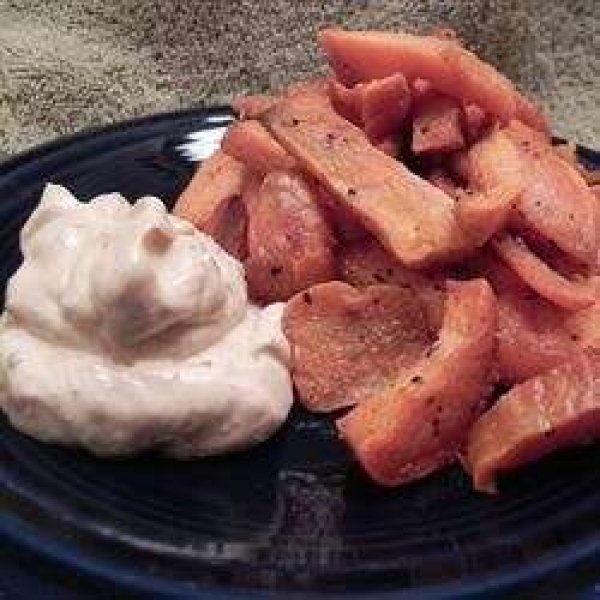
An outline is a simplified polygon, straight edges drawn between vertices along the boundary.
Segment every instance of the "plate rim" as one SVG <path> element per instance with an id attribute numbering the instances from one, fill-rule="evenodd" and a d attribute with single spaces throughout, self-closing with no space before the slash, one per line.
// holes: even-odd
<path id="1" fill-rule="evenodd" d="M 132 573 L 95 561 L 84 554 L 77 556 L 63 539 L 47 538 L 28 531 L 25 537 L 19 530 L 19 524 L 31 525 L 24 519 L 13 514 L 4 516 L 14 522 L 14 528 L 9 527 L 4 519 L 0 519 L 0 532 L 15 543 L 31 552 L 40 553 L 46 560 L 55 561 L 107 582 L 112 582 L 132 591 L 159 593 L 164 597 L 193 598 L 200 600 L 212 598 L 231 599 L 243 594 L 247 598 L 268 598 L 274 592 L 264 589 L 233 587 L 226 589 L 210 586 L 187 592 L 183 589 L 169 587 L 169 580 L 149 574 Z M 600 539 L 583 542 L 578 548 L 556 552 L 517 573 L 511 572 L 493 575 L 493 581 L 467 582 L 456 581 L 442 586 L 433 585 L 416 590 L 366 592 L 353 596 L 360 599 L 423 598 L 435 593 L 437 597 L 461 597 L 503 592 L 509 592 L 510 588 L 535 582 L 556 570 L 577 564 L 594 556 L 600 557 Z M 82 129 L 70 134 L 58 136 L 40 144 L 27 148 L 0 161 L 0 179 L 28 163 L 65 149 L 70 146 L 97 136 L 110 135 L 122 131 L 186 117 L 204 119 L 212 114 L 232 114 L 230 107 L 224 104 L 188 108 L 155 113 Z M 285 597 L 312 598 L 348 598 L 351 594 L 340 594 L 333 592 L 309 591 L 305 592 L 280 590 Z M 600 152 L 577 144 L 577 154 L 585 159 L 600 163 Z"/>
<path id="2" fill-rule="evenodd" d="M 82 128 L 70 133 L 56 135 L 41 143 L 32 145 L 3 157 L 0 161 L 0 177 L 4 177 L 8 172 L 31 160 L 63 149 L 75 143 L 80 142 L 97 135 L 116 133 L 124 129 L 154 124 L 179 118 L 195 117 L 205 118 L 213 114 L 228 114 L 234 117 L 233 109 L 227 104 L 216 104 L 214 105 L 200 105 L 193 107 L 162 111 L 97 125 Z"/>

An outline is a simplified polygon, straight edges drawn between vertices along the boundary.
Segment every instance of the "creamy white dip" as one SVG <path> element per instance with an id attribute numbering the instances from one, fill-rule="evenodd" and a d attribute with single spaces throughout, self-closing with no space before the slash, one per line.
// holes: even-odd
<path id="1" fill-rule="evenodd" d="M 246 448 L 267 438 L 286 420 L 293 398 L 289 369 L 289 348 L 281 330 L 282 304 L 260 309 L 248 304 L 242 265 L 194 227 L 169 213 L 157 198 L 143 197 L 133 206 L 117 194 L 100 196 L 88 203 L 80 203 L 66 189 L 50 184 L 20 235 L 24 262 L 9 282 L 0 335 L 0 406 L 16 428 L 41 440 L 84 447 L 99 455 L 120 455 L 155 447 L 171 455 L 187 458 Z"/>

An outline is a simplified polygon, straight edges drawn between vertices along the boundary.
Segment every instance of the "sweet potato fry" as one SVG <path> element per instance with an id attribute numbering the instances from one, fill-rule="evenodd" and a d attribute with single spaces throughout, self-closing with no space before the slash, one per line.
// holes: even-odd
<path id="1" fill-rule="evenodd" d="M 432 94 L 416 105 L 414 109 L 412 151 L 417 154 L 455 151 L 464 148 L 465 144 L 462 128 L 462 106 L 456 99 L 440 94 Z"/>
<path id="2" fill-rule="evenodd" d="M 231 102 L 231 108 L 240 120 L 253 119 L 258 119 L 262 114 L 268 110 L 278 101 L 278 97 L 276 96 L 264 94 L 259 94 L 255 95 L 245 95 L 235 97 Z"/>
<path id="3" fill-rule="evenodd" d="M 174 214 L 192 222 L 200 230 L 212 236 L 219 244 L 236 257 L 241 258 L 245 255 L 246 247 L 245 239 L 246 217 L 240 198 L 248 172 L 244 165 L 221 151 L 218 151 L 202 163 L 177 201 L 173 209 Z"/>
<path id="4" fill-rule="evenodd" d="M 213 229 L 210 234 L 213 239 L 230 254 L 240 260 L 245 259 L 247 254 L 247 215 L 244 202 L 240 196 L 234 196 L 228 202 L 224 204 L 222 209 Z"/>
<path id="5" fill-rule="evenodd" d="M 310 96 L 324 99 L 328 98 L 327 90 L 328 86 L 328 80 L 324 77 L 319 76 L 293 83 L 282 90 L 277 94 L 265 94 L 243 95 L 233 98 L 230 104 L 233 111 L 240 120 L 254 120 L 258 119 L 284 97 Z"/>
<path id="6" fill-rule="evenodd" d="M 231 156 L 248 167 L 249 169 L 265 173 L 276 170 L 289 170 L 294 168 L 295 161 L 273 138 L 260 122 L 255 120 L 246 120 L 233 123 L 228 129 L 221 143 L 221 150 Z"/>
<path id="7" fill-rule="evenodd" d="M 490 65 L 485 63 L 453 40 L 440 39 L 433 36 L 419 36 L 403 33 L 397 34 L 365 31 L 361 32 L 336 29 L 325 29 L 319 33 L 319 43 L 326 55 L 331 66 L 340 80 L 349 85 L 402 73 L 410 82 L 420 78 L 429 80 L 436 90 L 459 99 L 463 102 L 476 104 L 488 113 L 505 123 L 518 115 L 534 127 L 538 125 L 537 114 L 533 120 L 531 113 L 522 108 L 524 101 L 511 82 Z"/>
<path id="8" fill-rule="evenodd" d="M 331 79 L 329 91 L 332 103 L 337 112 L 356 125 L 362 128 L 372 142 L 376 143 L 391 135 L 397 134 L 407 117 L 411 106 L 411 90 L 405 78 L 400 73 L 392 76 L 381 79 L 359 84 L 351 88 L 347 88 L 335 79 Z"/>
<path id="9" fill-rule="evenodd" d="M 493 241 L 492 246 L 498 255 L 515 273 L 524 283 L 543 297 L 554 304 L 566 310 L 575 311 L 591 306 L 595 300 L 594 292 L 587 280 L 570 280 L 555 271 L 532 252 L 528 248 L 522 239 L 506 234 L 500 238 Z"/>
<path id="10" fill-rule="evenodd" d="M 364 130 L 371 141 L 379 141 L 390 135 L 397 134 L 408 116 L 411 105 L 411 92 L 406 80 L 400 73 L 380 80 L 375 80 L 360 86 L 361 94 L 361 113 Z"/>
<path id="11" fill-rule="evenodd" d="M 488 190 L 503 184 L 519 187 L 524 187 L 527 178 L 519 150 L 503 130 L 494 130 L 474 145 L 466 152 L 459 152 L 451 157 L 450 165 L 455 175 L 459 177 L 470 189 L 482 191 Z"/>
<path id="12" fill-rule="evenodd" d="M 425 311 L 431 334 L 437 334 L 441 326 L 443 317 L 445 298 L 445 276 L 441 273 L 422 273 L 406 268 L 388 252 L 375 239 L 369 238 L 343 244 L 338 251 L 339 271 L 342 279 L 353 286 L 362 287 L 380 284 L 396 285 L 411 291 L 421 302 Z"/>
<path id="13" fill-rule="evenodd" d="M 502 184 L 524 186 L 518 206 L 511 220 L 518 229 L 531 231 L 554 244 L 569 256 L 586 264 L 595 264 L 598 252 L 598 218 L 595 198 L 577 171 L 557 156 L 543 136 L 515 121 L 507 128 L 495 131 L 476 144 L 465 154 L 454 158 L 453 166 L 473 189 L 486 190 Z"/>
<path id="14" fill-rule="evenodd" d="M 531 379 L 515 387 L 499 399 L 497 403 L 476 422 L 469 434 L 466 464 L 472 475 L 474 487 L 480 491 L 491 492 L 496 491 L 495 481 L 497 473 L 518 467 L 559 449 L 587 442 L 600 436 L 600 361 L 596 355 L 571 360 L 544 374 Z"/>
<path id="15" fill-rule="evenodd" d="M 294 296 L 287 304 L 283 324 L 284 332 L 292 347 L 292 375 L 301 402 L 311 411 L 326 412 L 356 404 L 388 384 L 401 372 L 416 362 L 431 341 L 423 310 L 419 302 L 409 290 L 394 286 L 378 285 L 359 290 L 341 282 L 335 281 L 315 286 Z"/>
<path id="16" fill-rule="evenodd" d="M 600 351 L 600 276 L 593 276 L 590 280 L 590 286 L 593 290 L 595 298 L 595 303 L 590 307 L 567 315 L 564 324 L 567 331 L 571 334 L 571 338 L 582 348 Z"/>
<path id="17" fill-rule="evenodd" d="M 485 277 L 493 287 L 497 297 L 498 313 L 497 344 L 497 363 L 499 379 L 504 385 L 522 382 L 529 378 L 545 372 L 567 361 L 580 353 L 580 348 L 565 325 L 570 316 L 579 313 L 569 313 L 551 304 L 523 284 L 516 274 L 487 246 L 468 259 L 465 267 L 465 275 Z"/>
<path id="18" fill-rule="evenodd" d="M 286 300 L 299 291 L 318 283 L 334 279 L 336 275 L 336 263 L 332 248 L 334 240 L 333 235 L 311 189 L 298 174 L 278 171 L 267 174 L 258 192 L 248 199 L 248 257 L 245 262 L 246 276 L 250 297 L 256 301 L 264 303 Z"/>
<path id="19" fill-rule="evenodd" d="M 459 283 L 449 283 L 444 322 L 437 341 L 430 354 L 398 377 L 394 383 L 358 404 L 349 414 L 337 421 L 338 431 L 370 477 L 382 485 L 390 486 L 402 484 L 422 477 L 452 461 L 465 440 L 469 427 L 480 413 L 482 400 L 489 394 L 490 376 L 494 352 L 494 335 L 496 327 L 496 307 L 493 291 L 483 279 Z"/>
<path id="20" fill-rule="evenodd" d="M 471 241 L 474 247 L 480 247 L 503 229 L 507 223 L 511 214 L 518 202 L 521 188 L 509 185 L 493 188 L 485 192 L 473 193 L 469 194 L 460 192 L 456 194 L 457 202 L 457 216 L 460 226 Z"/>
<path id="21" fill-rule="evenodd" d="M 515 120 L 506 130 L 507 135 L 521 148 L 524 164 L 529 173 L 529 182 L 523 193 L 518 213 L 522 226 L 532 229 L 555 244 L 567 254 L 585 264 L 592 265 L 596 262 L 599 245 L 599 217 L 595 199 L 578 171 L 557 157 L 550 145 L 540 140 L 536 132 Z"/>
<path id="22" fill-rule="evenodd" d="M 319 204 L 323 209 L 329 224 L 335 234 L 336 239 L 343 245 L 347 242 L 351 242 L 364 239 L 370 237 L 369 233 L 355 216 L 348 213 L 341 209 L 334 196 L 326 188 L 316 181 L 312 180 L 311 185 L 316 195 Z"/>
<path id="23" fill-rule="evenodd" d="M 294 156 L 300 165 L 330 191 L 340 207 L 358 218 L 394 256 L 407 265 L 420 266 L 438 261 L 451 260 L 464 251 L 464 237 L 458 228 L 454 212 L 454 201 L 440 190 L 413 174 L 400 163 L 374 148 L 360 130 L 334 112 L 332 108 L 311 106 L 292 100 L 280 103 L 265 115 L 265 124 L 285 149 Z"/>
<path id="24" fill-rule="evenodd" d="M 565 314 L 540 298 L 520 288 L 504 289 L 498 293 L 498 313 L 497 354 L 500 380 L 508 384 L 525 381 L 529 378 L 545 372 L 569 360 L 579 354 L 579 348 L 565 326 Z"/>

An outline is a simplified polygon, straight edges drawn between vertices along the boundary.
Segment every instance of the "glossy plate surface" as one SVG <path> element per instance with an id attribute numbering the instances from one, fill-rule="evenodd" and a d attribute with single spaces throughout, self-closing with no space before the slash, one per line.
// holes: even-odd
<path id="1" fill-rule="evenodd" d="M 488 497 L 472 493 L 468 479 L 457 467 L 396 491 L 377 490 L 363 478 L 336 439 L 329 421 L 296 410 L 286 427 L 272 440 L 249 453 L 182 464 L 151 455 L 123 461 L 100 461 L 80 452 L 38 444 L 0 422 L 0 541 L 16 550 L 37 556 L 74 577 L 88 577 L 116 589 L 160 597 L 197 598 L 261 598 L 274 588 L 285 596 L 308 598 L 345 596 L 348 592 L 367 598 L 391 598 L 506 594 L 566 590 L 569 596 L 592 597 L 600 574 L 600 445 L 564 452 L 502 480 L 500 496 Z M 157 116 L 80 135 L 45 146 L 0 165 L 0 292 L 19 263 L 18 234 L 47 181 L 63 184 L 84 200 L 102 192 L 119 191 L 131 198 L 153 193 L 171 203 L 190 177 L 193 167 L 180 148 L 190 132 L 206 132 L 209 147 L 229 115 L 224 109 Z M 599 165 L 598 155 L 588 151 L 584 158 Z"/>

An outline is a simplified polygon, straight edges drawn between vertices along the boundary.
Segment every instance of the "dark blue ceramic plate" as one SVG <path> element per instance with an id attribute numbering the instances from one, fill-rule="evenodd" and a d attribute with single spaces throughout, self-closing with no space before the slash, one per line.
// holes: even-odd
<path id="1" fill-rule="evenodd" d="M 355 594 L 362 598 L 485 597 L 522 594 L 592 598 L 600 581 L 600 445 L 559 454 L 501 480 L 501 494 L 492 498 L 474 493 L 466 476 L 457 467 L 395 491 L 378 490 L 364 479 L 335 438 L 330 423 L 297 410 L 279 435 L 252 452 L 216 459 L 178 464 L 152 455 L 121 461 L 101 461 L 79 452 L 35 443 L 0 421 L 0 589 L 10 598 L 72 598 L 95 593 L 117 598 L 136 593 L 155 598 L 263 598 L 275 589 L 284 597 L 321 598 Z M 83 134 L 39 148 L 0 165 L 0 291 L 19 263 L 18 232 L 37 201 L 45 181 L 67 185 L 81 199 L 117 189 L 132 198 L 151 193 L 172 202 L 189 178 L 193 170 L 178 148 L 189 132 L 221 127 L 229 112 L 217 109 L 158 116 Z M 599 166 L 599 156 L 589 151 L 584 158 Z"/>

